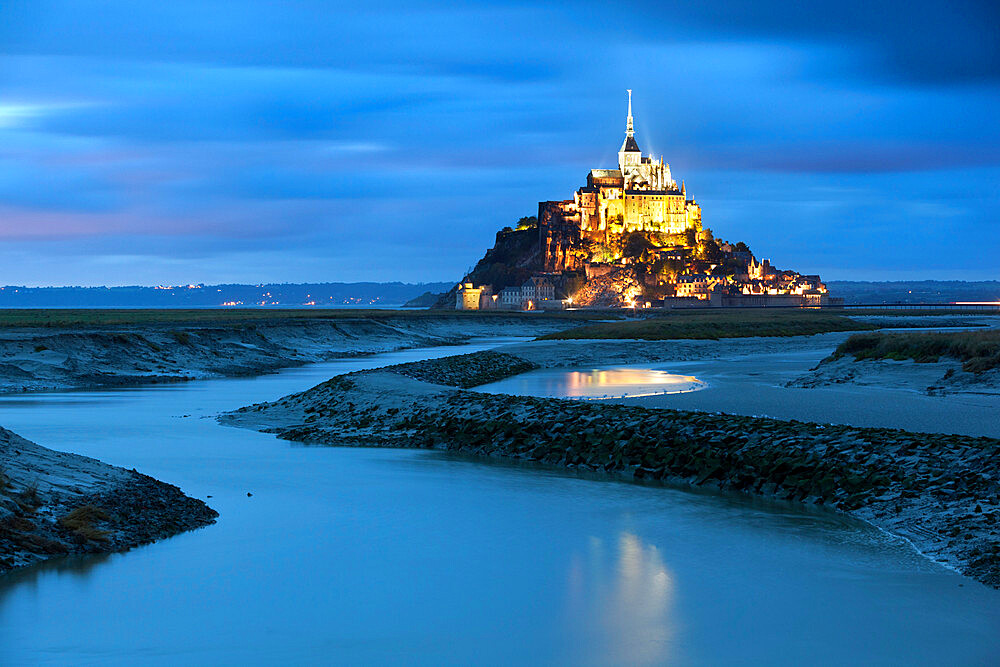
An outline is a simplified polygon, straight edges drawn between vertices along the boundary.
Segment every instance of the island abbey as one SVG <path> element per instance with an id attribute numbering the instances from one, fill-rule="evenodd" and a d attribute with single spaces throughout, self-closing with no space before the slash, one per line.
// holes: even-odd
<path id="1" fill-rule="evenodd" d="M 497 233 L 495 246 L 439 305 L 451 303 L 459 309 L 556 307 L 569 304 L 583 306 L 688 306 L 817 305 L 828 302 L 827 290 L 818 276 L 774 269 L 766 259 L 759 262 L 745 243 L 729 243 L 715 238 L 702 221 L 702 209 L 694 199 L 688 199 L 684 182 L 677 183 L 662 156 L 643 155 L 635 136 L 631 90 L 628 90 L 625 136 L 618 153 L 618 169 L 592 169 L 572 199 L 539 202 L 537 216 L 521 218 L 516 228 L 507 227 Z"/>

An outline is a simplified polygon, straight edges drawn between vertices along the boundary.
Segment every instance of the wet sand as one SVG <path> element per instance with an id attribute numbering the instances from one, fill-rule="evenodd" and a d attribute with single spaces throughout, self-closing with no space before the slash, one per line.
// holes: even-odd
<path id="1" fill-rule="evenodd" d="M 868 427 L 902 428 L 909 431 L 994 437 L 1000 439 L 1000 396 L 969 393 L 929 395 L 914 388 L 893 386 L 891 371 L 883 382 L 860 385 L 848 383 L 815 387 L 786 387 L 786 383 L 808 373 L 831 350 L 823 347 L 789 354 L 777 353 L 719 360 L 677 362 L 669 364 L 670 371 L 695 376 L 708 384 L 701 392 L 614 400 L 625 404 L 716 412 Z M 871 364 L 914 364 L 910 362 L 857 362 Z M 914 368 L 917 373 L 926 369 Z"/>
<path id="2" fill-rule="evenodd" d="M 854 381 L 806 387 L 785 385 L 815 378 L 812 370 L 851 334 L 847 332 L 788 338 L 753 338 L 694 341 L 536 341 L 499 348 L 527 359 L 544 368 L 606 368 L 622 366 L 649 368 L 697 378 L 708 385 L 694 392 L 608 400 L 629 405 L 715 412 L 867 427 L 901 428 L 908 431 L 1000 437 L 1000 395 L 976 393 L 976 387 L 956 383 L 953 393 L 929 396 L 925 388 L 939 381 L 946 371 L 958 367 L 957 362 L 945 360 L 936 364 L 884 361 L 855 362 L 859 369 L 867 371 Z"/>

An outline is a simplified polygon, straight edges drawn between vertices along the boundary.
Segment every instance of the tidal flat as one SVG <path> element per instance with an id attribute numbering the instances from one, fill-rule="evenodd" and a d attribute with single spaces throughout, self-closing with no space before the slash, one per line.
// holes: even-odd
<path id="1" fill-rule="evenodd" d="M 577 325 L 591 315 L 568 313 L 429 313 L 425 311 L 287 310 L 206 310 L 0 311 L 0 393 L 161 384 L 217 377 L 256 375 L 306 364 L 407 349 L 460 344 L 475 337 L 537 336 Z"/>
<path id="2" fill-rule="evenodd" d="M 836 507 L 909 539 L 920 551 L 990 585 L 1000 587 L 1000 470 L 997 465 L 1000 441 L 989 437 L 996 429 L 997 401 L 990 398 L 970 406 L 939 396 L 910 393 L 881 394 L 871 387 L 853 387 L 857 403 L 871 405 L 871 393 L 894 409 L 878 411 L 883 425 L 858 425 L 849 413 L 806 424 L 788 381 L 774 386 L 782 404 L 795 415 L 790 421 L 741 412 L 738 399 L 715 413 L 677 411 L 674 396 L 650 390 L 650 396 L 617 399 L 626 405 L 580 405 L 558 399 L 504 395 L 504 380 L 544 368 L 644 361 L 662 363 L 714 356 L 719 366 L 757 364 L 760 371 L 770 356 L 772 361 L 811 355 L 821 360 L 843 340 L 844 334 L 827 334 L 823 337 L 799 337 L 789 342 L 764 339 L 651 342 L 538 341 L 475 354 L 380 369 L 331 379 L 311 390 L 225 415 L 224 422 L 270 431 L 288 439 L 315 443 L 438 448 L 493 458 L 534 461 L 643 480 L 671 480 Z M 926 398 L 947 414 L 964 413 L 967 436 L 944 420 L 931 429 L 914 428 L 914 404 Z M 696 402 L 713 390 L 684 393 L 680 401 Z M 749 392 L 754 382 L 734 382 L 740 392 Z M 811 395 L 813 408 L 824 406 L 823 396 Z M 483 392 L 460 391 L 483 384 Z"/>
<path id="3" fill-rule="evenodd" d="M 153 475 L 220 511 L 217 524 L 122 553 L 60 557 L 0 576 L 0 623 L 17 639 L 0 644 L 3 664 L 35 664 L 43 654 L 53 664 L 126 662 L 141 654 L 161 663 L 302 659 L 332 650 L 345 661 L 450 664 L 488 659 L 525 664 L 632 664 L 740 662 L 843 664 L 864 657 L 867 664 L 988 664 L 1000 656 L 1000 605 L 995 592 L 954 570 L 988 582 L 996 508 L 987 489 L 992 441 L 974 437 L 988 434 L 989 396 L 868 386 L 788 387 L 788 380 L 805 375 L 851 333 L 779 338 L 661 341 L 535 341 L 489 337 L 465 344 L 376 353 L 237 377 L 212 377 L 181 383 L 0 396 L 0 423 L 36 442 Z M 544 372 L 574 372 L 611 366 L 687 374 L 707 383 L 705 390 L 595 404 L 461 390 Z M 932 467 L 938 483 L 907 499 L 894 481 L 891 457 L 910 446 L 912 435 L 863 422 L 871 416 L 914 431 L 926 403 L 951 412 L 960 428 L 942 422 L 911 446 L 916 482 Z M 828 403 L 832 391 L 858 397 L 855 405 L 829 412 L 818 425 L 799 424 Z M 761 456 L 755 469 L 740 468 L 738 456 L 709 458 L 750 433 L 742 453 Z M 983 473 L 950 486 L 957 452 Z M 674 447 L 677 462 L 630 461 L 638 446 L 657 456 Z M 934 523 L 942 508 L 971 534 L 951 535 Z M 219 412 L 248 427 L 268 429 L 287 438 L 217 424 Z M 612 468 L 591 469 L 590 447 L 607 451 Z M 898 408 L 869 415 L 858 406 L 881 401 Z M 828 441 L 819 457 L 808 446 L 822 430 Z M 44 612 L 55 605 L 74 612 L 57 618 Z M 909 503 L 926 503 L 928 522 Z M 882 509 L 899 524 L 879 524 Z"/>

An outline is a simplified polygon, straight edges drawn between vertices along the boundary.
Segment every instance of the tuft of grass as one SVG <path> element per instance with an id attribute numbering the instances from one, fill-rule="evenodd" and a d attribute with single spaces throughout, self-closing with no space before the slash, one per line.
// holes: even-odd
<path id="1" fill-rule="evenodd" d="M 177 343 L 187 346 L 191 344 L 191 337 L 190 333 L 183 331 L 178 331 L 170 331 L 169 334 Z"/>
<path id="2" fill-rule="evenodd" d="M 874 359 L 913 360 L 919 363 L 935 363 L 942 357 L 954 358 L 962 362 L 964 370 L 976 374 L 1000 367 L 1000 331 L 996 330 L 978 331 L 908 333 L 904 332 L 855 334 L 841 344 L 827 360 L 834 360 L 850 354 L 857 360 Z"/>
<path id="3" fill-rule="evenodd" d="M 92 505 L 84 505 L 73 510 L 66 515 L 59 519 L 59 524 L 84 540 L 103 541 L 108 541 L 109 531 L 99 529 L 92 525 L 96 522 L 110 521 L 110 517 L 105 511 Z"/>
<path id="4" fill-rule="evenodd" d="M 15 499 L 22 512 L 27 513 L 32 512 L 42 504 L 38 491 L 38 482 L 35 481 L 30 483 L 18 493 Z"/>
<path id="5" fill-rule="evenodd" d="M 629 339 L 652 340 L 689 339 L 713 339 L 756 336 L 777 337 L 818 334 L 839 331 L 869 331 L 875 329 L 875 325 L 850 319 L 842 315 L 818 311 L 761 309 L 748 310 L 724 309 L 725 310 L 677 311 L 637 321 L 610 322 L 575 328 L 543 336 L 539 339 Z"/>

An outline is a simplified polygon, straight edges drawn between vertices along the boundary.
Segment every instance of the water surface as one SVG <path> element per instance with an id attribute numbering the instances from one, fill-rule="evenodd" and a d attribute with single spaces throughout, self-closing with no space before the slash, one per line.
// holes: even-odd
<path id="1" fill-rule="evenodd" d="M 475 388 L 483 392 L 556 398 L 595 399 L 638 397 L 689 392 L 703 388 L 706 384 L 694 376 L 677 374 L 657 369 L 625 366 L 595 369 L 541 369 L 517 375 Z"/>
<path id="2" fill-rule="evenodd" d="M 840 515 L 738 496 L 584 479 L 549 470 L 477 462 L 429 451 L 305 447 L 251 431 L 220 426 L 211 417 L 218 412 L 305 389 L 339 372 L 488 347 L 492 342 L 447 349 L 418 350 L 289 370 L 275 375 L 110 391 L 70 392 L 0 398 L 0 424 L 49 447 L 86 454 L 156 476 L 208 501 L 222 514 L 218 524 L 122 554 L 65 559 L 0 577 L 0 665 L 94 664 L 233 665 L 264 664 L 867 664 L 997 664 L 1000 654 L 1000 594 L 924 560 L 904 544 Z"/>

